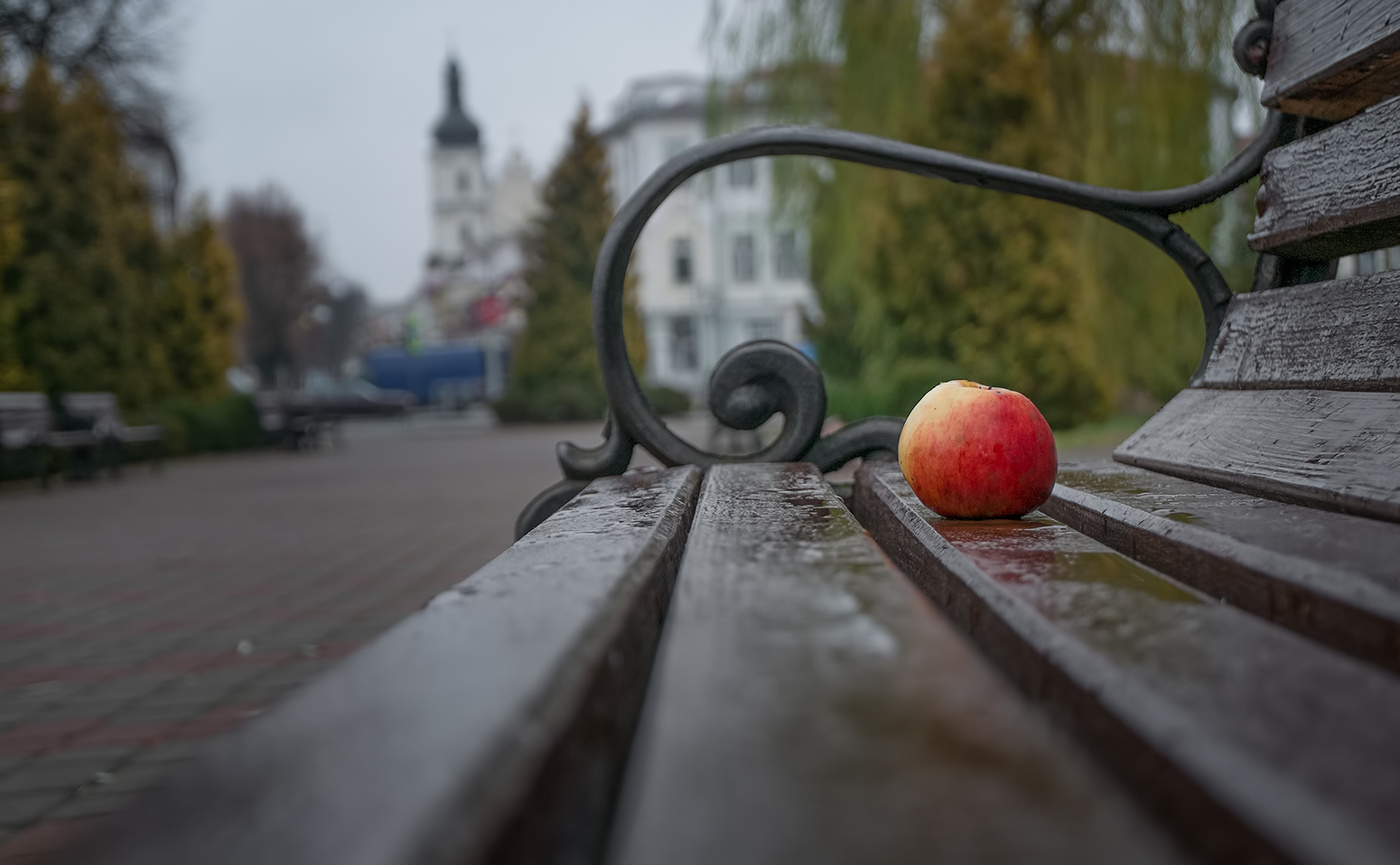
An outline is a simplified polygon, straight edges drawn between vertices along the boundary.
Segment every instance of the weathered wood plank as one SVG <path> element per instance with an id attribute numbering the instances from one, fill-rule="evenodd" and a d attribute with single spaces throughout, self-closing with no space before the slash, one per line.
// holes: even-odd
<path id="1" fill-rule="evenodd" d="M 1215 597 L 1338 649 L 1400 673 L 1400 525 L 1256 498 L 1133 467 L 1106 463 L 1061 466 L 1053 497 L 1042 508 L 1046 514 L 1135 559 Z"/>
<path id="2" fill-rule="evenodd" d="M 1400 101 L 1393 101 L 1327 129 L 1274 150 L 1265 157 L 1255 204 L 1258 215 L 1248 244 L 1255 250 L 1300 259 L 1321 260 L 1400 244 Z"/>
<path id="3" fill-rule="evenodd" d="M 121 816 L 111 832 L 96 837 L 79 861 L 99 863 L 336 863 L 342 865 L 588 861 L 599 853 L 700 483 L 700 470 L 684 468 L 601 479 L 494 561 L 279 706 L 208 749 L 191 767 Z"/>
<path id="4" fill-rule="evenodd" d="M 1400 270 L 1367 276 L 1234 296 L 1200 383 L 1204 387 L 1249 389 L 1290 388 L 1341 390 L 1400 391 Z"/>
<path id="5" fill-rule="evenodd" d="M 1112 454 L 1116 461 L 1266 498 L 1394 521 L 1400 520 L 1400 394 L 1312 390 L 1240 391 L 1198 388 L 1182 391 Z"/>
<path id="6" fill-rule="evenodd" d="M 625 788 L 622 816 L 609 861 L 616 863 L 696 863 L 1157 862 L 1173 859 L 1164 840 L 1106 779 L 999 678 L 884 558 L 812 466 L 716 466 L 709 471 L 678 583 Z"/>
<path id="7" fill-rule="evenodd" d="M 1400 10 L 1393 0 L 1295 0 L 1277 5 L 1265 86 L 1261 99 L 1264 105 L 1290 113 L 1338 121 L 1400 93 Z"/>
<path id="8" fill-rule="evenodd" d="M 1393 863 L 1400 854 L 1400 745 L 1400 679 L 1196 593 L 1049 519 L 942 521 L 917 502 L 895 466 L 873 464 L 856 473 L 856 513 L 884 549 L 1021 687 L 1067 725 L 1207 854 L 1219 862 Z"/>

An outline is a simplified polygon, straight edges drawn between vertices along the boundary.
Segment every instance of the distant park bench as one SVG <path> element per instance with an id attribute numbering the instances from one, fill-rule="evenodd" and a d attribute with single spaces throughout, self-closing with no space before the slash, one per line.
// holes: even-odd
<path id="1" fill-rule="evenodd" d="M 116 396 L 109 393 L 71 393 L 62 395 L 64 412 L 74 428 L 60 429 L 46 394 L 30 392 L 0 392 L 0 464 L 17 463 L 25 473 L 34 475 L 45 486 L 52 471 L 52 456 L 56 451 L 72 454 L 71 474 L 80 478 L 91 477 L 100 464 L 114 474 L 120 471 L 126 446 L 144 446 L 157 464 L 163 455 L 164 432 L 160 426 L 128 427 L 121 419 Z"/>
<path id="2" fill-rule="evenodd" d="M 279 391 L 260 391 L 253 397 L 261 428 L 267 437 L 277 440 L 288 450 L 299 451 L 319 447 L 322 433 L 334 424 L 334 419 L 322 416 L 307 402 L 298 400 L 286 393 Z"/>
<path id="3" fill-rule="evenodd" d="M 282 442 L 290 451 L 319 448 L 322 436 L 328 434 L 336 441 L 342 423 L 346 418 L 369 417 L 405 417 L 414 405 L 413 395 L 405 391 L 378 388 L 366 382 L 353 380 L 332 383 L 317 390 L 305 391 L 260 391 L 253 396 L 260 424 L 265 434 Z"/>
<path id="4" fill-rule="evenodd" d="M 1331 279 L 1335 258 L 1400 241 L 1400 101 L 1400 27 L 1393 0 L 1288 0 L 1247 25 L 1236 45 L 1240 65 L 1263 71 L 1271 116 L 1259 140 L 1222 172 L 1191 188 L 1148 193 L 1101 190 L 868 136 L 823 129 L 761 128 L 709 141 L 671 160 L 622 208 L 601 252 L 595 283 L 595 329 L 613 416 L 601 448 L 559 447 L 565 477 L 522 514 L 520 541 L 491 563 L 285 702 L 216 745 L 95 838 L 79 859 L 107 863 L 966 863 L 1394 863 L 1400 860 L 1400 274 Z M 728 426 L 749 429 L 781 411 L 784 432 L 749 464 L 735 464 L 677 439 L 647 406 L 628 364 L 622 337 L 623 284 L 631 248 L 656 205 L 695 172 L 737 159 L 793 153 L 844 159 L 1043 198 L 1096 212 L 1143 235 L 1179 263 L 1201 298 L 1209 336 L 1201 367 L 1183 391 L 1101 465 L 1065 466 L 1045 511 L 1017 521 L 944 521 L 916 501 L 895 465 L 868 458 L 846 490 L 822 476 L 850 459 L 894 449 L 899 419 L 869 419 L 819 439 L 826 403 L 819 372 L 796 349 L 754 342 L 729 353 L 711 377 L 712 409 Z M 1236 189 L 1263 167 L 1253 247 L 1262 253 L 1254 291 L 1233 297 L 1208 255 L 1166 218 Z M 636 443 L 673 469 L 627 472 Z"/>
<path id="5" fill-rule="evenodd" d="M 155 467 L 159 465 L 164 455 L 165 431 L 160 425 L 127 426 L 121 417 L 117 397 L 111 393 L 69 393 L 62 396 L 64 407 L 68 414 L 91 423 L 91 433 L 96 439 L 101 450 L 100 462 L 115 474 L 119 472 L 123 461 L 124 449 L 128 447 L 141 447 Z"/>

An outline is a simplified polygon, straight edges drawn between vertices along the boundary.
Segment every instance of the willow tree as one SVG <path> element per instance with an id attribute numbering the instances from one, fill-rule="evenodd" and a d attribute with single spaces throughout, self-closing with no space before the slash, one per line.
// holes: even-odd
<path id="1" fill-rule="evenodd" d="M 788 200 L 812 202 L 813 278 L 825 318 L 812 329 L 837 413 L 905 413 L 926 387 L 949 376 L 974 378 L 1026 391 L 1058 426 L 1102 417 L 1131 394 L 1168 395 L 1182 384 L 1198 357 L 1203 332 L 1193 291 L 1171 263 L 1126 231 L 1056 205 L 839 163 L 830 171 L 786 169 Z M 763 70 L 778 118 L 825 122 L 1064 177 L 1133 188 L 1152 188 L 1189 182 L 1203 176 L 1230 146 L 1211 130 L 1212 109 L 1227 101 L 1222 59 L 1227 53 L 1233 0 L 871 0 L 847 3 L 840 0 L 752 0 L 714 30 L 723 74 L 742 77 Z M 1188 215 L 1183 226 L 1207 245 L 1226 216 L 1223 207 Z"/>

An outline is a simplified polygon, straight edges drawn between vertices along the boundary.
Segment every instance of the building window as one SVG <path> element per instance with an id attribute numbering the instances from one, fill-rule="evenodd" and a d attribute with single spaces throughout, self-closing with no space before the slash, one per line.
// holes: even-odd
<path id="1" fill-rule="evenodd" d="M 756 180 L 756 163 L 752 160 L 743 160 L 728 164 L 729 182 L 732 187 L 754 187 Z"/>
<path id="2" fill-rule="evenodd" d="M 736 282 L 753 282 L 756 277 L 756 271 L 755 240 L 753 234 L 741 234 L 734 237 L 733 242 L 733 275 Z"/>
<path id="3" fill-rule="evenodd" d="M 802 277 L 802 270 L 796 232 L 792 231 L 782 231 L 775 236 L 775 275 L 781 279 L 793 279 Z"/>
<path id="4" fill-rule="evenodd" d="M 672 370 L 683 372 L 694 371 L 698 366 L 698 346 L 694 318 L 687 316 L 681 316 L 670 319 L 670 358 Z"/>
<path id="5" fill-rule="evenodd" d="M 683 285 L 692 283 L 693 278 L 693 261 L 691 240 L 687 236 L 673 239 L 673 279 L 675 283 Z"/>
<path id="6" fill-rule="evenodd" d="M 780 339 L 778 322 L 771 319 L 757 319 L 747 322 L 748 339 L 752 340 L 769 339 Z"/>
<path id="7" fill-rule="evenodd" d="M 457 188 L 459 192 L 465 192 L 469 189 L 470 181 L 468 173 L 464 171 L 457 173 Z"/>

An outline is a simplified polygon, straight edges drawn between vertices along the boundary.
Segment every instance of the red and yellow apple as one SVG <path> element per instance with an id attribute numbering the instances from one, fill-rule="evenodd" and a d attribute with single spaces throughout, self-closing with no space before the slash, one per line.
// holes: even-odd
<path id="1" fill-rule="evenodd" d="M 922 398 L 905 421 L 898 445 L 898 460 L 904 476 L 917 497 L 929 508 L 944 517 L 969 519 L 1019 517 L 1037 508 L 1050 497 L 1057 471 L 1057 456 L 1051 428 L 1030 399 L 1014 391 L 960 380 L 945 382 L 932 389 Z"/>

